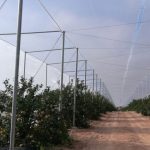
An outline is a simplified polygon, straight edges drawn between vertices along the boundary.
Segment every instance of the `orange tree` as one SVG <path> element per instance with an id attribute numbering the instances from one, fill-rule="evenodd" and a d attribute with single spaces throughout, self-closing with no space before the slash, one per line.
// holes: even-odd
<path id="1" fill-rule="evenodd" d="M 149 116 L 150 114 L 150 96 L 147 96 L 147 97 L 134 100 L 128 104 L 129 105 L 124 108 L 123 109 L 123 110 L 134 111 L 135 111 L 142 114 L 146 116 Z"/>
<path id="2" fill-rule="evenodd" d="M 33 85 L 33 79 L 27 80 L 21 78 L 19 83 L 17 97 L 17 104 L 16 127 L 16 146 L 29 147 L 34 147 L 47 146 L 61 144 L 70 143 L 70 138 L 68 133 L 68 129 L 72 127 L 73 113 L 74 89 L 73 83 L 68 84 L 68 85 L 63 87 L 62 107 L 62 111 L 59 113 L 58 107 L 60 90 L 58 89 L 52 90 L 48 88 L 44 90 L 42 89 L 42 85 Z M 85 87 L 82 81 L 78 81 L 77 87 L 76 100 L 76 118 L 75 122 L 77 127 L 81 128 L 85 128 L 89 127 L 90 119 L 98 119 L 101 113 L 105 113 L 107 111 L 111 111 L 116 110 L 112 103 L 109 102 L 106 98 L 102 96 L 97 93 L 95 94 L 88 90 L 85 94 Z M 9 144 L 10 118 L 11 113 L 12 91 L 13 87 L 10 85 L 8 80 L 4 82 L 5 86 L 5 90 L 0 92 L 0 147 L 8 146 Z"/>
<path id="3" fill-rule="evenodd" d="M 16 127 L 16 138 L 15 136 L 16 142 L 16 146 L 28 147 L 32 147 L 47 146 L 53 144 L 61 144 L 67 142 L 69 139 L 68 131 L 64 122 L 65 122 L 62 116 L 58 111 L 57 107 L 56 106 L 58 102 L 58 98 L 56 101 L 54 94 L 55 92 L 58 94 L 55 90 L 50 92 L 48 89 L 42 92 L 41 90 L 42 86 L 40 85 L 33 85 L 33 80 L 31 79 L 28 81 L 22 78 L 21 79 L 18 87 L 17 102 Z M 0 147 L 7 146 L 8 146 L 9 142 L 10 120 L 11 111 L 12 91 L 12 87 L 7 80 L 5 83 L 6 90 L 0 92 L 0 106 L 1 110 L 0 127 Z"/>

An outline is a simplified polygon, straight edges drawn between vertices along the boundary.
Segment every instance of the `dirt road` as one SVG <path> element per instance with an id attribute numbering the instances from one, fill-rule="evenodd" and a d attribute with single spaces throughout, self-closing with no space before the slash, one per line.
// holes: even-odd
<path id="1" fill-rule="evenodd" d="M 101 120 L 92 122 L 92 127 L 89 129 L 74 129 L 71 133 L 71 135 L 76 141 L 72 149 L 75 150 L 150 150 L 150 119 L 134 112 L 113 112 L 104 115 L 101 118 Z M 69 150 L 67 149 L 62 149 L 65 150 Z"/>

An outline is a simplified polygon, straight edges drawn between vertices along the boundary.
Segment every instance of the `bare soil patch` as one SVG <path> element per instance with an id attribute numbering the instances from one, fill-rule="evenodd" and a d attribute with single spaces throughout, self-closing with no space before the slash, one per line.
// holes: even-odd
<path id="1" fill-rule="evenodd" d="M 134 112 L 111 112 L 113 113 L 108 113 L 102 116 L 100 120 L 91 122 L 91 128 L 87 129 L 73 129 L 70 133 L 70 134 L 73 138 L 75 141 L 73 145 L 71 147 L 67 148 L 59 148 L 62 150 L 71 150 L 69 149 L 76 150 L 127 150 L 150 150 L 150 121 L 149 117 L 145 117 L 140 114 L 138 114 Z"/>

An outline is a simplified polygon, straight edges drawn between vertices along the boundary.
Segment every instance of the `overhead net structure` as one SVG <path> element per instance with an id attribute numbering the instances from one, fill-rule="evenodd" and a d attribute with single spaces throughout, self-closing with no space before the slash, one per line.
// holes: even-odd
<path id="1" fill-rule="evenodd" d="M 46 87 L 49 86 L 52 88 L 60 87 L 61 74 L 62 64 L 62 50 L 64 50 L 64 64 L 63 73 L 64 79 L 63 84 L 67 84 L 71 79 L 75 79 L 76 65 L 76 55 L 77 55 L 76 51 L 77 47 L 70 39 L 67 32 L 63 38 L 63 31 L 60 26 L 43 3 L 42 1 L 38 0 L 35 3 L 38 14 L 36 14 L 37 19 L 42 20 L 43 17 L 47 19 L 45 22 L 42 22 L 38 25 L 34 24 L 34 20 L 35 16 L 33 18 L 27 15 L 28 13 L 28 2 L 24 2 L 23 11 L 22 29 L 21 38 L 21 51 L 22 49 L 20 60 L 20 76 L 27 78 L 33 77 L 36 82 L 44 84 Z M 102 91 L 102 83 L 99 77 L 96 78 L 96 74 L 97 73 L 93 74 L 93 68 L 89 64 L 85 58 L 81 53 L 79 47 L 78 62 L 78 78 L 85 81 L 90 90 L 94 89 L 100 92 Z M 5 30 L 1 29 L 0 36 L 1 40 L 11 47 L 7 48 L 12 50 L 15 55 L 16 40 L 16 28 L 13 24 L 11 29 L 4 28 Z M 9 1 L 4 1 L 0 7 L 3 11 L 1 10 L 2 16 L 5 15 L 7 8 L 11 5 Z M 5 18 L 16 18 L 17 8 L 13 15 Z M 13 57 L 16 55 L 11 56 Z M 17 0 L 15 3 L 16 4 Z M 107 93 L 108 96 L 108 92 Z"/>

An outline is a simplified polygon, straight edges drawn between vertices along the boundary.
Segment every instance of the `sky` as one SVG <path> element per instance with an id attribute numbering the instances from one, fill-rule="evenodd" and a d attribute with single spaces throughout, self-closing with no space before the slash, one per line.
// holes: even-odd
<path id="1" fill-rule="evenodd" d="M 78 47 L 80 52 L 79 59 L 88 59 L 88 68 L 93 69 L 94 68 L 99 77 L 104 81 L 116 105 L 126 105 L 129 101 L 129 99 L 133 94 L 137 87 L 143 83 L 143 81 L 149 77 L 150 70 L 149 66 L 150 62 L 149 56 L 150 52 L 149 48 L 150 32 L 149 28 L 150 20 L 149 16 L 150 12 L 150 0 L 62 0 L 64 1 L 58 0 L 53 1 L 51 0 L 42 0 L 42 2 L 57 22 L 62 30 L 66 30 L 66 36 L 65 47 Z M 55 23 L 47 14 L 40 5 L 39 0 L 24 0 L 23 11 L 22 32 L 33 31 L 59 30 Z M 60 37 L 60 33 L 52 33 L 50 34 L 22 35 L 21 46 L 22 54 L 21 52 L 20 67 L 20 77 L 23 73 L 23 69 L 24 51 L 41 50 L 55 48 L 62 48 L 62 38 Z M 15 57 L 16 36 L 0 36 L 0 39 L 7 41 L 7 42 L 0 41 L 0 65 L 1 71 L 0 76 L 1 88 L 3 88 L 2 83 L 6 78 L 8 78 L 13 81 Z M 0 33 L 16 32 L 17 28 L 17 18 L 18 0 L 8 0 L 4 6 L 0 11 Z M 47 51 L 46 53 L 27 55 L 27 61 L 26 74 L 27 78 L 35 75 L 43 60 L 48 55 Z M 57 82 L 60 76 L 60 65 L 55 65 L 56 70 L 49 65 L 48 74 L 48 84 L 57 88 Z M 61 61 L 61 52 L 52 52 L 46 60 L 47 64 Z M 43 64 L 40 71 L 35 77 L 36 82 L 45 84 L 45 64 Z M 65 61 L 75 60 L 75 50 L 65 50 Z M 138 37 L 137 34 L 137 27 L 140 22 L 136 23 L 142 8 L 144 2 L 144 10 L 140 21 L 142 21 L 138 30 Z M 75 64 L 65 64 L 65 70 L 75 70 Z M 82 61 L 79 65 L 79 69 L 84 69 L 84 65 Z M 65 83 L 69 78 L 65 75 Z M 0 5 L 1 5 L 4 0 L 0 0 Z M 15 46 L 13 46 L 7 43 L 8 41 Z M 136 35 L 136 42 L 134 39 Z"/>

